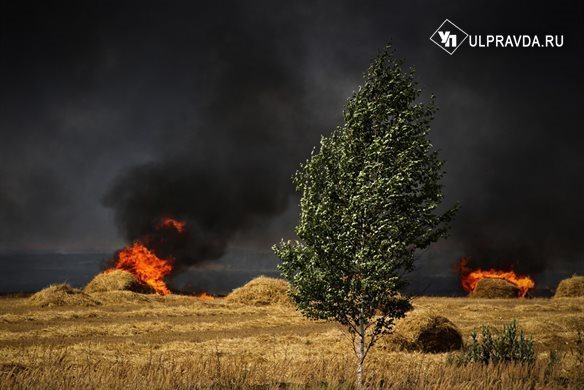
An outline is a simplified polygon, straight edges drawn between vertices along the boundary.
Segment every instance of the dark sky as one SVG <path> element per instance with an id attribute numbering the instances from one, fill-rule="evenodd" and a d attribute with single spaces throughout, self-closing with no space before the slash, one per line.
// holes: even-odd
<path id="1" fill-rule="evenodd" d="M 584 12 L 580 2 L 489 1 L 475 2 L 339 2 L 218 2 L 217 6 L 191 1 L 92 1 L 52 2 L 12 1 L 0 5 L 0 252 L 63 251 L 110 251 L 146 232 L 152 220 L 164 213 L 186 219 L 194 232 L 193 256 L 218 257 L 225 247 L 248 247 L 263 251 L 283 236 L 290 237 L 297 217 L 290 176 L 320 139 L 339 124 L 344 103 L 359 83 L 370 60 L 390 40 L 408 66 L 415 66 L 421 89 L 436 96 L 440 108 L 433 125 L 433 140 L 447 162 L 445 184 L 448 203 L 461 202 L 461 209 L 449 239 L 432 248 L 433 261 L 445 265 L 466 254 L 481 264 L 507 263 L 534 273 L 556 265 L 582 272 L 584 258 L 582 221 L 584 216 L 583 94 Z M 564 48 L 461 48 L 451 57 L 427 39 L 446 17 L 471 34 L 564 34 Z"/>

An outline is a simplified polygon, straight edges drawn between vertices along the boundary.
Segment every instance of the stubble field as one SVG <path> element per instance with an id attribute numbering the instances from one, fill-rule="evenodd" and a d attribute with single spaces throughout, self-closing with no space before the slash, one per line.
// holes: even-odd
<path id="1" fill-rule="evenodd" d="M 133 389 L 150 388 L 285 388 L 308 387 L 353 388 L 355 357 L 345 333 L 333 323 L 305 319 L 289 305 L 254 306 L 234 303 L 219 298 L 211 301 L 185 296 L 171 295 L 163 297 L 124 292 L 102 296 L 102 305 L 86 307 L 72 306 L 32 307 L 25 297 L 0 297 L 0 389 L 58 388 Z M 584 388 L 584 298 L 544 299 L 482 299 L 419 297 L 414 300 L 415 311 L 428 310 L 447 317 L 460 329 L 466 341 L 472 329 L 485 325 L 499 328 L 514 319 L 534 340 L 538 358 L 534 365 L 512 365 L 484 366 L 473 364 L 459 367 L 449 362 L 453 353 L 431 354 L 400 350 L 389 341 L 383 339 L 367 358 L 366 385 L 372 388 L 454 388 L 469 389 L 492 388 L 508 389 L 557 388 Z"/>

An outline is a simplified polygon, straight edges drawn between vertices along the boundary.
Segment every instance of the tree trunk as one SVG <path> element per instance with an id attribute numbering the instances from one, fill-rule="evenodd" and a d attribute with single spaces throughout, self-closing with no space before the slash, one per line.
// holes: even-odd
<path id="1" fill-rule="evenodd" d="M 361 311 L 359 321 L 359 334 L 358 332 L 359 339 L 358 356 L 357 379 L 357 388 L 362 390 L 363 386 L 363 368 L 365 349 L 365 332 L 364 321 L 363 308 Z"/>

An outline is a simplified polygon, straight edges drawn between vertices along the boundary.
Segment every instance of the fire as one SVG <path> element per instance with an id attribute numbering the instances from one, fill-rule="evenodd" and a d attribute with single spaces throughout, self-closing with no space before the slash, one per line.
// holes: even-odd
<path id="1" fill-rule="evenodd" d="M 142 240 L 137 241 L 118 252 L 116 262 L 114 268 L 124 270 L 130 272 L 141 282 L 150 286 L 159 294 L 165 295 L 171 293 L 163 279 L 172 272 L 173 268 L 172 263 L 174 259 L 161 259 L 150 249 L 146 246 L 150 241 L 151 236 L 146 236 Z M 185 226 L 185 222 L 179 221 L 168 217 L 162 219 L 156 230 L 170 228 L 174 229 L 180 233 L 184 232 Z"/>
<path id="2" fill-rule="evenodd" d="M 182 221 L 180 221 L 170 218 L 166 218 L 162 219 L 161 224 L 160 222 L 159 228 L 172 228 L 176 230 L 180 233 L 184 232 L 185 227 L 186 223 Z"/>
<path id="3" fill-rule="evenodd" d="M 150 286 L 159 294 L 165 295 L 171 293 L 163 279 L 166 276 L 172 271 L 172 260 L 166 260 L 158 258 L 155 254 L 138 241 L 133 244 L 124 248 L 118 253 L 115 268 L 127 271 L 131 273 L 140 281 Z"/>
<path id="4" fill-rule="evenodd" d="M 170 290 L 163 279 L 172 272 L 174 259 L 172 258 L 163 259 L 157 256 L 153 248 L 160 250 L 157 243 L 166 242 L 168 237 L 173 236 L 169 234 L 168 229 L 172 229 L 181 234 L 185 232 L 186 223 L 172 218 L 167 217 L 161 219 L 159 223 L 151 234 L 143 237 L 139 240 L 119 251 L 115 260 L 115 264 L 113 269 L 118 269 L 127 271 L 131 273 L 141 282 L 150 286 L 159 294 L 164 295 L 171 294 Z M 214 296 L 205 293 L 194 295 L 201 300 L 215 300 Z"/>
<path id="5" fill-rule="evenodd" d="M 525 297 L 526 293 L 535 286 L 534 280 L 527 276 L 519 276 L 512 271 L 503 271 L 491 269 L 489 270 L 484 270 L 480 269 L 472 270 L 468 267 L 469 257 L 460 259 L 458 267 L 461 283 L 464 290 L 469 293 L 474 291 L 479 280 L 486 278 L 492 278 L 503 279 L 513 284 L 519 288 L 519 297 Z"/>
<path id="6" fill-rule="evenodd" d="M 195 295 L 195 297 L 196 297 L 203 300 L 213 300 L 216 298 L 212 295 L 208 294 L 204 292 L 198 295 Z"/>

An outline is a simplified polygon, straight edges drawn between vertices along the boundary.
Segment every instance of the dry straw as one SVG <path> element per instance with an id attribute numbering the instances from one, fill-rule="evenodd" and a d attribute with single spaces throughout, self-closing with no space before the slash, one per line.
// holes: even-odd
<path id="1" fill-rule="evenodd" d="M 288 295 L 289 286 L 287 282 L 281 279 L 261 276 L 252 280 L 243 286 L 232 291 L 226 298 L 227 302 L 238 303 L 248 305 L 290 305 L 292 304 Z"/>
<path id="2" fill-rule="evenodd" d="M 517 298 L 519 295 L 519 288 L 513 284 L 503 279 L 493 278 L 484 278 L 479 280 L 474 290 L 470 295 L 472 298 Z"/>
<path id="3" fill-rule="evenodd" d="M 36 293 L 29 298 L 29 302 L 31 305 L 44 307 L 63 306 L 96 306 L 100 304 L 100 302 L 96 300 L 89 295 L 78 289 L 73 288 L 67 284 L 54 284 Z"/>
<path id="4" fill-rule="evenodd" d="M 106 291 L 102 292 L 91 293 L 91 296 L 99 300 L 103 304 L 109 305 L 126 304 L 132 304 L 149 303 L 153 301 L 152 299 L 156 295 L 138 293 L 131 291 Z"/>
<path id="5" fill-rule="evenodd" d="M 413 351 L 419 351 L 429 353 L 441 353 L 460 349 L 463 344 L 462 335 L 458 327 L 447 318 L 425 310 L 419 311 L 415 310 L 402 319 L 398 320 L 394 329 L 394 333 L 387 340 L 399 349 Z"/>
<path id="6" fill-rule="evenodd" d="M 579 276 L 575 275 L 570 278 L 562 280 L 559 284 L 557 289 L 555 293 L 555 297 L 559 298 L 566 297 L 584 297 L 584 276 Z"/>
<path id="7" fill-rule="evenodd" d="M 134 275 L 126 271 L 120 270 L 109 271 L 103 272 L 97 275 L 88 283 L 84 289 L 84 291 L 88 293 L 118 291 L 128 291 L 142 293 L 154 293 L 154 290 L 149 286 L 138 281 Z"/>

